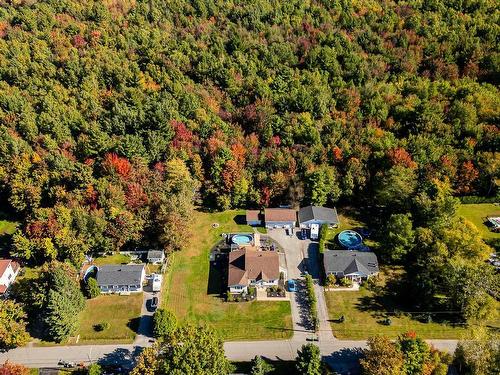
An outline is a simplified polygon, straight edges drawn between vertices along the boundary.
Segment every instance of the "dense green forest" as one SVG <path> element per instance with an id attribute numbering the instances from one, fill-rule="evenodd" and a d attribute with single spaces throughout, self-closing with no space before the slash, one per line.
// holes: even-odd
<path id="1" fill-rule="evenodd" d="M 400 1 L 294 0 L 286 1 L 158 0 L 44 1 L 4 1 L 0 7 L 0 173 L 1 205 L 22 221 L 22 229 L 13 237 L 15 253 L 38 264 L 54 259 L 80 262 L 83 254 L 151 244 L 174 250 L 182 245 L 192 199 L 203 205 L 218 208 L 262 206 L 288 202 L 323 204 L 364 201 L 390 207 L 388 214 L 413 212 L 415 204 L 424 215 L 433 215 L 435 208 L 430 202 L 437 194 L 495 196 L 500 171 L 499 23 L 498 3 L 493 0 L 418 0 Z M 414 216 L 420 226 L 430 218 Z"/>

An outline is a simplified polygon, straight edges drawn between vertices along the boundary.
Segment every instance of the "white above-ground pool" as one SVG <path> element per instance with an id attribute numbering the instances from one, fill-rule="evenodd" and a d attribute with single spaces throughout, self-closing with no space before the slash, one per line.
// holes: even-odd
<path id="1" fill-rule="evenodd" d="M 249 244 L 253 242 L 253 236 L 249 234 L 235 234 L 231 239 L 231 240 L 234 244 L 241 245 L 245 245 Z"/>

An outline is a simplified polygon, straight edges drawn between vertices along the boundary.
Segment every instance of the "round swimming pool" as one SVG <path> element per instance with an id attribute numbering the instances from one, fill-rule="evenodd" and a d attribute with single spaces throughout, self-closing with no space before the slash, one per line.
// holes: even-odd
<path id="1" fill-rule="evenodd" d="M 338 236 L 338 240 L 342 246 L 346 247 L 348 249 L 353 249 L 360 246 L 362 242 L 362 238 L 360 234 L 352 230 L 343 230 Z"/>
<path id="2" fill-rule="evenodd" d="M 248 244 L 252 242 L 253 238 L 251 235 L 234 235 L 232 238 L 232 242 L 238 245 L 244 245 Z"/>

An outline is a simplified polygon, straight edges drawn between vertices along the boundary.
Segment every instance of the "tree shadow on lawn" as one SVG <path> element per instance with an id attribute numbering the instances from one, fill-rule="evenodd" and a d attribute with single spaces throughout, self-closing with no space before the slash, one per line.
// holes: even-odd
<path id="1" fill-rule="evenodd" d="M 138 317 L 130 319 L 126 326 L 133 331 L 135 333 L 140 333 L 139 330 L 141 320 L 141 316 Z M 151 318 L 152 320 L 152 317 Z"/>
<path id="2" fill-rule="evenodd" d="M 399 317 L 403 315 L 416 322 L 446 324 L 452 327 L 463 326 L 463 321 L 459 315 L 445 312 L 427 312 L 431 309 L 426 307 L 426 311 L 418 312 L 418 308 L 411 304 L 411 297 L 408 296 L 408 283 L 403 279 L 398 279 L 394 277 L 388 280 L 385 286 L 377 285 L 368 287 L 372 295 L 360 297 L 355 306 L 359 311 L 369 312 L 372 317 L 379 319 L 377 323 L 382 324 L 386 324 L 385 318 Z M 447 307 L 436 303 L 432 308 L 437 311 L 446 311 Z"/>
<path id="3" fill-rule="evenodd" d="M 403 304 L 400 296 L 403 295 L 405 289 L 405 285 L 404 281 L 392 278 L 387 281 L 386 286 L 376 285 L 372 285 L 367 287 L 371 294 L 360 298 L 359 299 L 355 306 L 359 311 L 368 312 L 375 318 L 386 318 L 394 315 L 408 307 Z"/>

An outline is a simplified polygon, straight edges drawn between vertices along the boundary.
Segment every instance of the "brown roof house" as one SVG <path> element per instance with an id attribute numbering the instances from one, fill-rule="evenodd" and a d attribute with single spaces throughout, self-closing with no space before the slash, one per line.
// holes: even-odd
<path id="1" fill-rule="evenodd" d="M 228 289 L 230 293 L 248 293 L 248 286 L 263 287 L 278 286 L 281 271 L 286 279 L 286 270 L 280 267 L 279 253 L 272 251 L 259 251 L 252 247 L 247 247 L 233 251 L 229 254 L 228 271 Z"/>
<path id="2" fill-rule="evenodd" d="M 266 208 L 264 211 L 265 226 L 269 229 L 276 228 L 291 228 L 295 227 L 297 219 L 297 214 L 296 210 L 292 209 L 284 208 Z"/>

